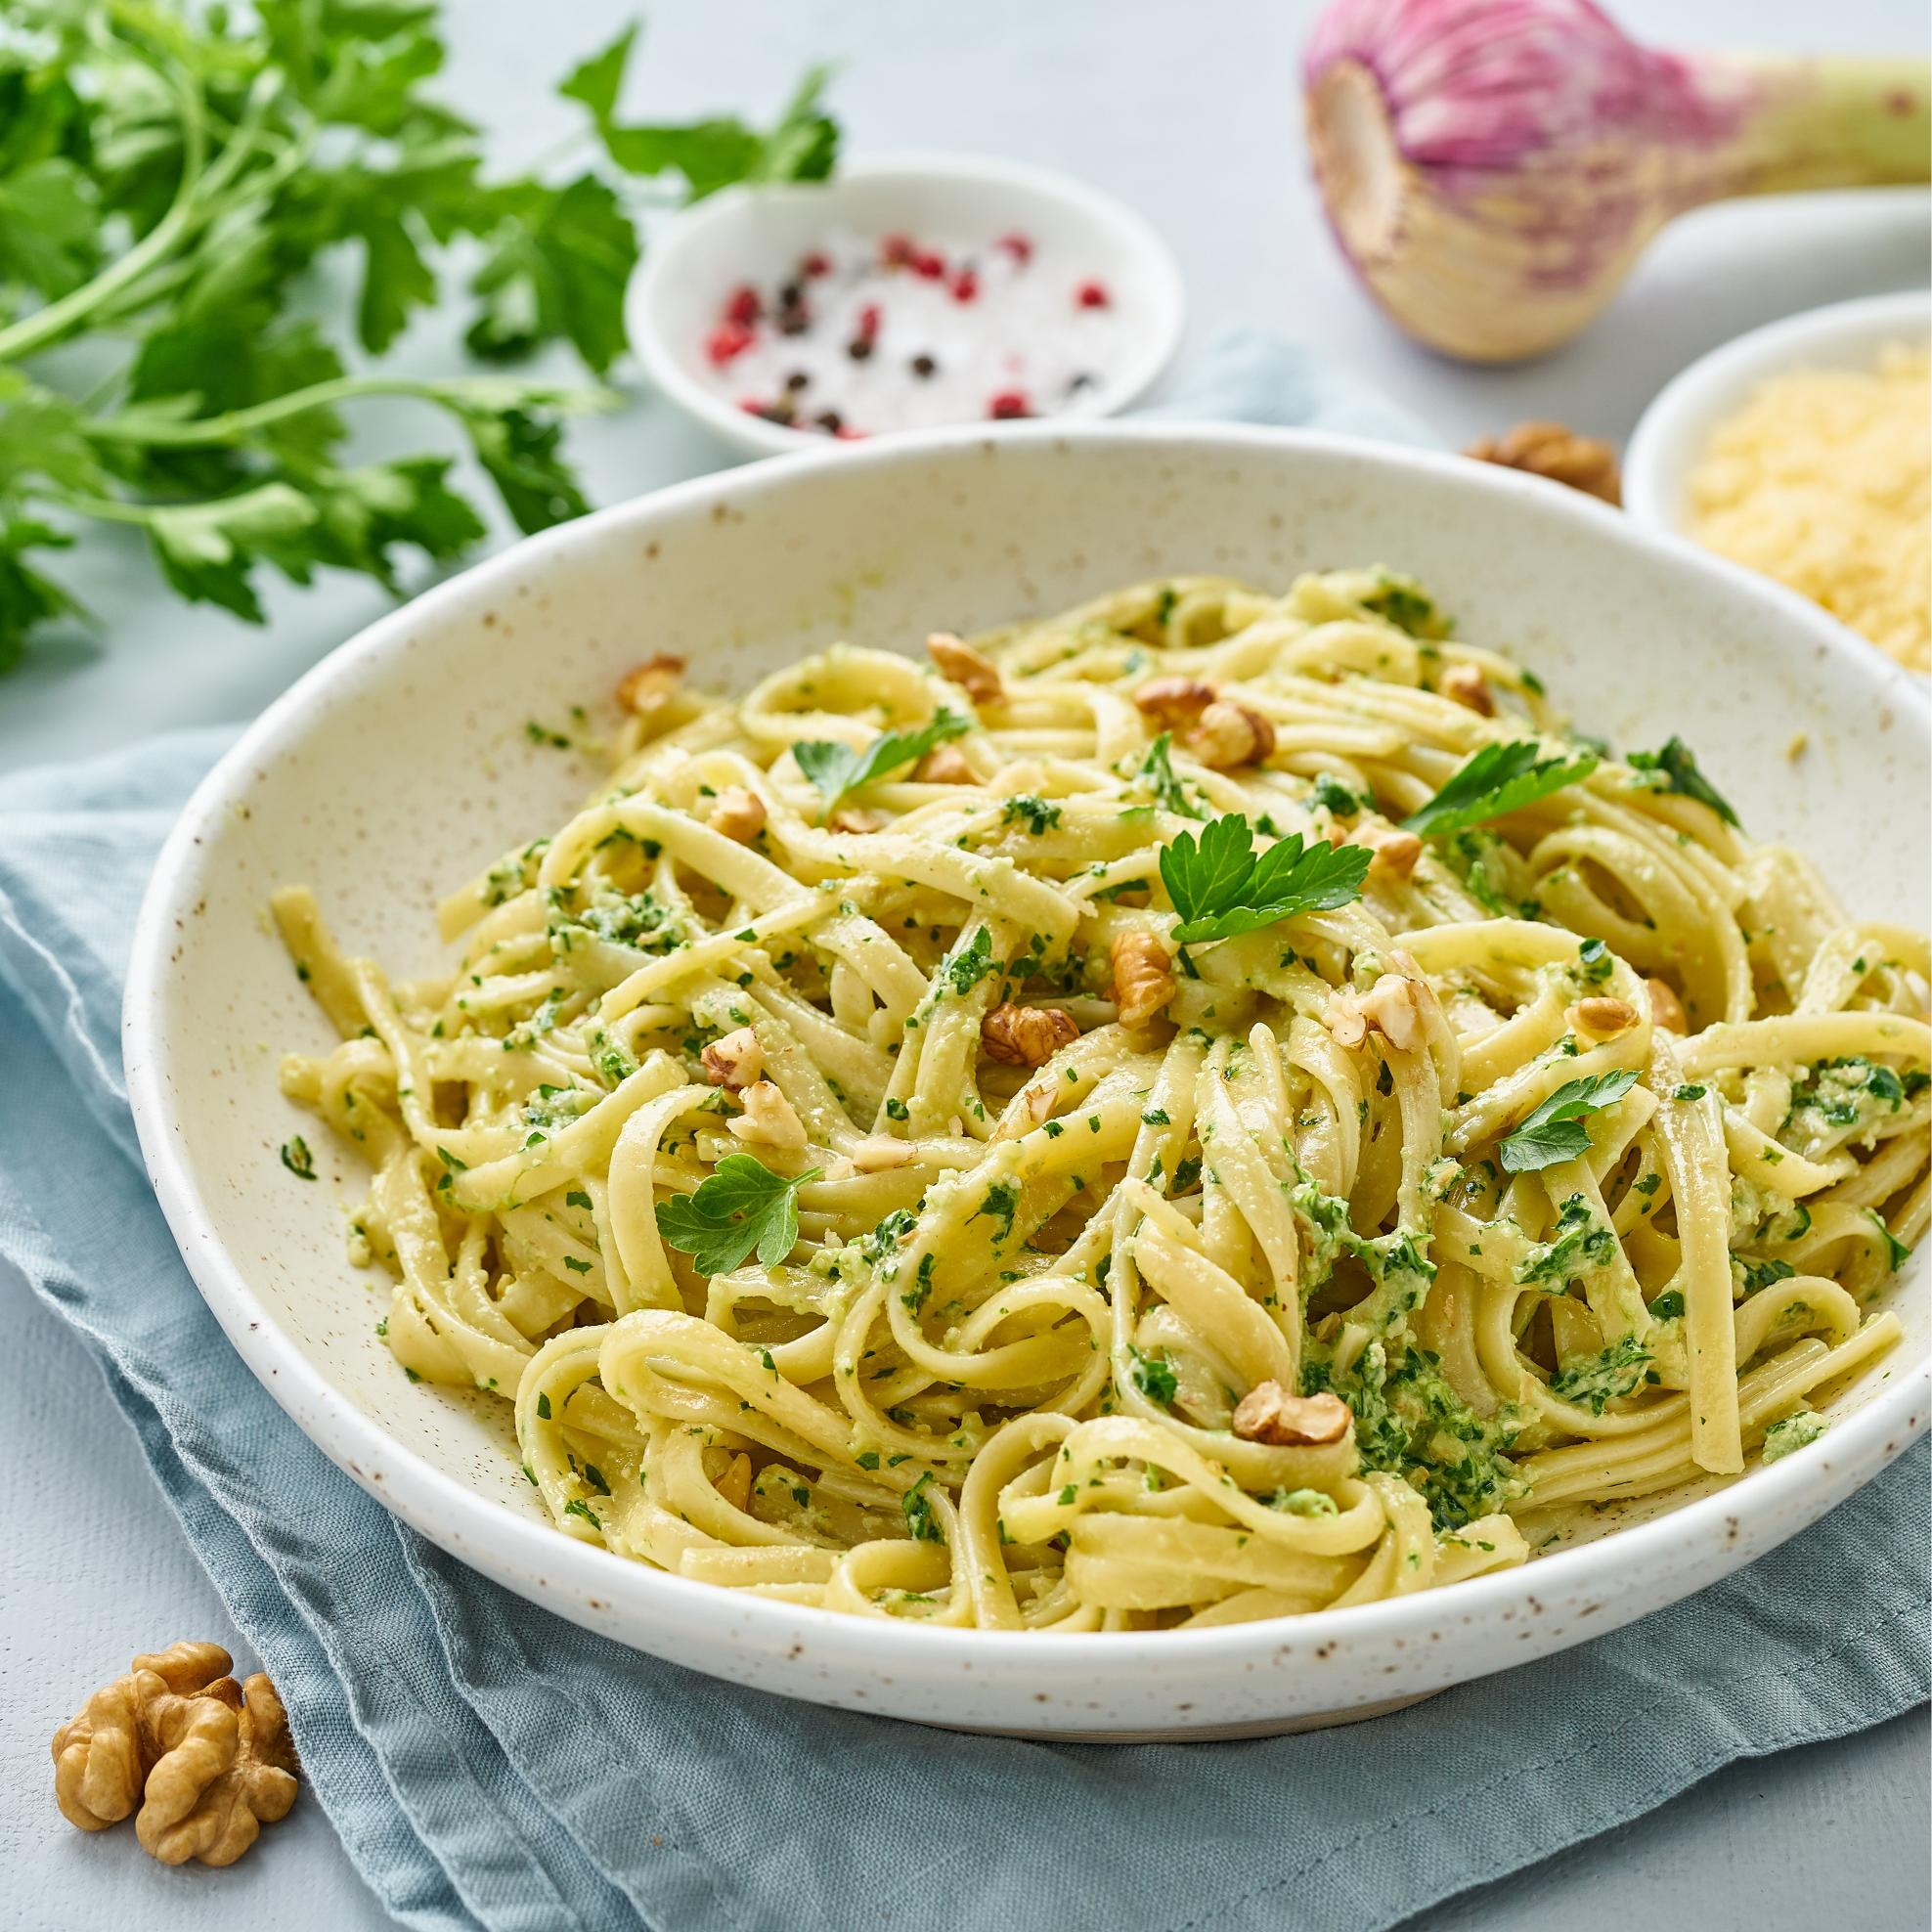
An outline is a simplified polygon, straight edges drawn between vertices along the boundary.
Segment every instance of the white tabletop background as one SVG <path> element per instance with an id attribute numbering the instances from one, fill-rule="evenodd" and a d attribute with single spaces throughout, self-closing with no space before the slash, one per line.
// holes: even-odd
<path id="1" fill-rule="evenodd" d="M 661 0 L 636 61 L 628 110 L 676 118 L 711 109 L 769 112 L 808 61 L 839 60 L 835 103 L 854 150 L 974 150 L 1062 168 L 1126 199 L 1163 230 L 1180 257 L 1192 302 L 1190 347 L 1236 320 L 1287 330 L 1380 387 L 1456 444 L 1536 415 L 1621 439 L 1661 382 L 1702 351 L 1754 325 L 1821 302 L 1928 282 L 1927 201 L 1911 192 L 1739 203 L 1688 216 L 1658 241 L 1600 326 L 1561 352 L 1521 370 L 1471 371 L 1416 349 L 1380 319 L 1329 242 L 1299 145 L 1296 58 L 1313 0 Z M 282 1932 L 360 1932 L 385 1923 L 310 1799 L 230 1872 L 159 1869 L 125 1830 L 83 1837 L 55 1812 L 46 1738 L 130 1653 L 192 1635 L 242 1647 L 78 1341 L 13 1279 L 5 1279 L 10 1344 L 0 1355 L 0 1458 L 10 1494 L 0 1609 L 0 1925 L 178 1932 L 273 1924 Z M 1789 1932 L 1821 1925 L 1903 1932 L 1932 1923 L 1927 1863 L 1928 1726 L 1923 1709 L 1856 1738 L 1725 1771 L 1647 1818 L 1415 1920 L 1430 1932 L 1628 1922 L 1721 1932 Z M 319 656 L 381 611 L 381 594 L 352 580 L 273 595 L 265 631 L 156 594 L 144 556 L 108 541 L 74 565 L 76 586 L 104 618 L 99 634 L 43 650 L 0 688 L 0 768 L 111 747 L 159 728 L 248 718 Z M 507 165 L 538 155 L 572 125 L 548 87 L 634 11 L 611 0 L 446 0 L 450 97 L 489 128 L 493 154 Z M 1929 23 L 1922 0 L 1611 0 L 1629 29 L 1654 42 L 1925 51 Z M 576 434 L 593 501 L 608 503 L 718 464 L 724 454 L 660 404 L 645 400 Z M 437 320 L 408 337 L 402 359 L 426 373 L 451 368 L 458 325 Z M 364 423 L 370 452 L 404 448 L 433 423 Z"/>

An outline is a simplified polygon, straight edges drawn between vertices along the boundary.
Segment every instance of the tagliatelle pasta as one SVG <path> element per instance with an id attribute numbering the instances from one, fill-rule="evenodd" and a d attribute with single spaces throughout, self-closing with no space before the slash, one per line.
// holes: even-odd
<path id="1" fill-rule="evenodd" d="M 1928 943 L 1895 925 L 1846 921 L 1802 857 L 1748 841 L 1680 742 L 1622 760 L 1561 729 L 1535 679 L 1500 653 L 1458 641 L 1417 584 L 1369 569 L 1303 577 L 1283 596 L 1206 577 L 1145 585 L 973 641 L 935 638 L 936 667 L 843 647 L 790 665 L 736 702 L 688 694 L 668 663 L 639 671 L 612 782 L 569 822 L 504 858 L 441 908 L 453 969 L 410 986 L 339 953 L 301 888 L 275 904 L 288 946 L 342 1044 L 284 1063 L 283 1083 L 373 1169 L 351 1251 L 394 1278 L 386 1339 L 410 1374 L 510 1400 L 523 1466 L 563 1532 L 688 1578 L 860 1614 L 1034 1631 L 1194 1627 L 1353 1604 L 1516 1564 L 1568 1510 L 1652 1492 L 1800 1448 L 1824 1427 L 1816 1405 L 1900 1337 L 1877 1299 L 1928 1218 Z"/>

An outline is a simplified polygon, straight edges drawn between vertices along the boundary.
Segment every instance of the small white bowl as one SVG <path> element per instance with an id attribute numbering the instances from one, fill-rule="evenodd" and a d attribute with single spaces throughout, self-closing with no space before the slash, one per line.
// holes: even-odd
<path id="1" fill-rule="evenodd" d="M 655 241 L 626 298 L 630 343 L 653 385 L 729 445 L 758 457 L 824 447 L 827 438 L 754 417 L 710 386 L 705 377 L 702 346 L 730 288 L 768 274 L 842 230 L 863 234 L 965 232 L 992 237 L 1017 229 L 1047 249 L 1074 257 L 1115 292 L 1117 308 L 1131 330 L 1120 360 L 1089 391 L 1082 417 L 1117 415 L 1143 395 L 1169 363 L 1180 340 L 1186 305 L 1179 267 L 1163 239 L 1132 210 L 1068 177 L 1020 164 L 971 156 L 907 154 L 868 157 L 853 162 L 829 182 L 728 189 L 677 217 Z"/>
<path id="2" fill-rule="evenodd" d="M 1751 331 L 1695 361 L 1661 390 L 1644 413 L 1628 446 L 1623 470 L 1624 508 L 1638 520 L 1669 532 L 1688 534 L 1690 523 L 1686 485 L 1719 426 L 1737 412 L 1763 382 L 1798 369 L 1870 371 L 1888 343 L 1923 340 L 1932 329 L 1932 296 L 1920 289 L 1839 303 L 1809 311 Z"/>

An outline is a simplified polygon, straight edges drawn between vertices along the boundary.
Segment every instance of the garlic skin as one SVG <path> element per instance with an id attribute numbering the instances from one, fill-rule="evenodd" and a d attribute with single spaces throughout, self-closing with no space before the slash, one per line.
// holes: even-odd
<path id="1" fill-rule="evenodd" d="M 1334 0 L 1315 23 L 1304 55 L 1305 109 L 1314 170 L 1338 241 L 1379 302 L 1405 331 L 1437 350 L 1477 363 L 1522 360 L 1567 341 L 1603 309 L 1657 228 L 1691 205 L 1738 194 L 1926 179 L 1932 175 L 1932 76 L 1924 62 L 1658 53 L 1632 42 L 1589 0 Z"/>

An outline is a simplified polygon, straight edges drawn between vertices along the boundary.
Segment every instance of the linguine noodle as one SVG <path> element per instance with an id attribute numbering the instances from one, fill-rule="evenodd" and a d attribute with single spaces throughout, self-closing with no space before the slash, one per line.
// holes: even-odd
<path id="1" fill-rule="evenodd" d="M 410 1374 L 512 1401 L 523 1468 L 563 1532 L 682 1576 L 859 1614 L 1026 1631 L 1195 1627 L 1362 1603 L 1515 1564 L 1578 1507 L 1644 1495 L 1802 1447 L 1824 1424 L 1813 1406 L 1900 1337 L 1876 1299 L 1928 1218 L 1927 940 L 1891 924 L 1847 921 L 1802 857 L 1746 840 L 1681 745 L 1624 763 L 1563 731 L 1531 674 L 1461 641 L 1408 580 L 1359 570 L 1302 578 L 1283 596 L 1206 577 L 1146 585 L 936 653 L 942 669 L 844 646 L 792 664 L 735 703 L 687 693 L 667 662 L 638 675 L 612 783 L 554 833 L 509 855 L 441 908 L 453 969 L 408 986 L 337 951 L 301 888 L 278 896 L 282 932 L 342 1043 L 285 1063 L 282 1082 L 373 1168 L 351 1251 L 395 1280 L 384 1333 Z M 1293 841 L 1338 884 L 1325 902 L 1272 916 L 1256 872 L 1208 878 L 1208 852 Z M 1541 772 L 1460 820 L 1445 808 L 1489 746 Z M 1226 936 L 1177 938 L 1179 887 L 1218 905 Z"/>

